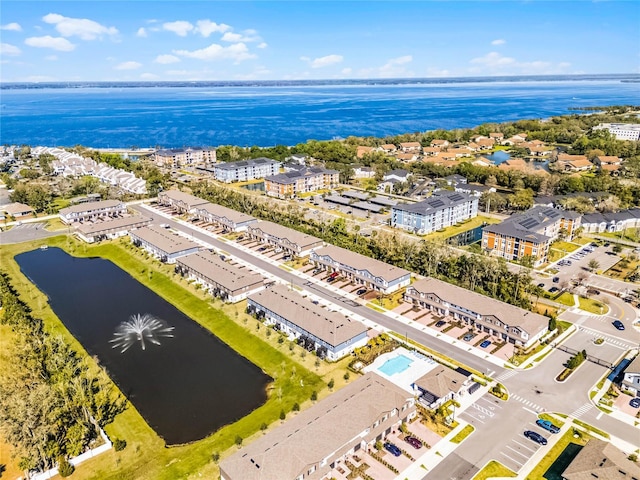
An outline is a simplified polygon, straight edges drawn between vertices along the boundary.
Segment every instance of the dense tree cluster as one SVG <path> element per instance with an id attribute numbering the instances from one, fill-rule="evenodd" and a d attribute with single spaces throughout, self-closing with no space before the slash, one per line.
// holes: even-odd
<path id="1" fill-rule="evenodd" d="M 200 197 L 221 205 L 321 238 L 329 243 L 423 275 L 435 277 L 524 308 L 530 308 L 531 304 L 527 293 L 533 291 L 533 287 L 530 275 L 523 271 L 518 274 L 510 272 L 504 259 L 492 258 L 475 255 L 458 255 L 442 244 L 430 241 L 412 241 L 401 235 L 374 231 L 372 237 L 366 238 L 355 232 L 348 232 L 345 220 L 341 218 L 328 223 L 305 217 L 304 212 L 300 208 L 289 205 L 279 208 L 262 198 L 204 182 L 193 185 L 193 193 Z"/>
<path id="2" fill-rule="evenodd" d="M 76 352 L 66 345 L 61 337 L 46 333 L 42 320 L 32 317 L 28 307 L 19 299 L 6 274 L 0 272 L 0 300 L 2 308 L 1 323 L 10 327 L 15 334 L 15 341 L 4 355 L 11 358 L 12 368 L 0 371 L 0 435 L 15 448 L 15 453 L 23 470 L 44 470 L 65 459 L 82 453 L 98 435 L 98 428 L 111 421 L 124 407 L 124 400 L 104 373 L 94 374 Z"/>

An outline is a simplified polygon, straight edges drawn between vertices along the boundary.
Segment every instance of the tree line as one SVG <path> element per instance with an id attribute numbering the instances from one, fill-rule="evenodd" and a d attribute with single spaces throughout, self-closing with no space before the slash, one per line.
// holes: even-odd
<path id="1" fill-rule="evenodd" d="M 192 186 L 193 194 L 214 203 L 318 237 L 330 244 L 335 245 L 416 273 L 420 275 L 434 277 L 523 308 L 530 309 L 531 305 L 528 294 L 534 291 L 531 275 L 522 269 L 518 274 L 509 271 L 506 261 L 501 258 L 483 257 L 478 255 L 458 254 L 443 244 L 433 241 L 408 239 L 400 233 L 392 233 L 373 231 L 371 237 L 364 237 L 357 232 L 349 231 L 345 219 L 339 218 L 329 223 L 307 217 L 302 209 L 294 205 L 278 206 L 262 198 L 205 182 L 200 182 Z"/>
<path id="2" fill-rule="evenodd" d="M 6 273 L 0 271 L 0 303 L 2 307 L 1 324 L 9 326 L 14 334 L 15 339 L 4 353 L 6 362 L 11 358 L 11 368 L 4 368 L 0 375 L 0 436 L 14 447 L 20 468 L 24 471 L 49 469 L 57 464 L 66 464 L 66 459 L 81 454 L 98 438 L 98 429 L 110 422 L 125 408 L 125 400 L 115 388 L 104 372 L 92 373 L 80 355 L 66 344 L 62 337 L 49 334 L 45 331 L 43 321 L 32 316 L 29 308 L 19 297 Z"/>

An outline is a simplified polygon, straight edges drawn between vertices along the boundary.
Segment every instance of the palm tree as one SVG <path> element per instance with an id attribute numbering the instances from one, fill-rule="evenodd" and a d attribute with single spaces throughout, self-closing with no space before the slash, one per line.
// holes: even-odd
<path id="1" fill-rule="evenodd" d="M 589 267 L 590 271 L 594 271 L 598 269 L 600 266 L 598 261 L 594 259 L 593 259 L 588 262 L 588 269 Z"/>

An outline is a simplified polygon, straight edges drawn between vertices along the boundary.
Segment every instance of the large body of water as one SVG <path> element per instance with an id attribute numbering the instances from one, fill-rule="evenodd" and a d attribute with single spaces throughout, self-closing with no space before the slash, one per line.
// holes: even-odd
<path id="1" fill-rule="evenodd" d="M 92 356 L 96 356 L 115 382 L 154 430 L 170 445 L 188 443 L 205 437 L 216 430 L 245 416 L 266 401 L 266 388 L 271 378 L 210 333 L 111 262 L 103 259 L 75 258 L 56 247 L 44 251 L 36 250 L 15 256 L 21 269 L 48 297 L 53 310 L 69 330 Z M 149 313 L 174 328 L 172 338 L 159 338 L 160 346 L 147 341 L 145 350 L 138 341 L 124 352 L 111 342 L 117 327 L 132 315 Z"/>
<path id="2" fill-rule="evenodd" d="M 57 146 L 83 145 L 93 147 L 166 147 L 235 145 L 244 146 L 294 145 L 311 139 L 326 140 L 351 136 L 383 136 L 439 129 L 467 128 L 490 122 L 498 123 L 530 118 L 543 118 L 571 113 L 569 108 L 640 103 L 640 85 L 614 76 L 581 78 L 558 77 L 551 80 L 505 79 L 474 81 L 465 80 L 382 83 L 353 82 L 347 85 L 315 83 L 280 85 L 251 85 L 183 84 L 146 86 L 110 85 L 67 88 L 28 88 L 14 85 L 0 90 L 2 123 L 0 131 L 0 143 Z M 625 79 L 638 80 L 640 76 L 628 75 Z"/>

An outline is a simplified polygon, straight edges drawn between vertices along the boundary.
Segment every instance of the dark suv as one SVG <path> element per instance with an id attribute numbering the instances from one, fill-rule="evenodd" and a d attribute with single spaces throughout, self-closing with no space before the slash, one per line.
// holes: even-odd
<path id="1" fill-rule="evenodd" d="M 524 432 L 524 436 L 543 446 L 547 444 L 547 442 L 546 438 L 536 432 L 528 430 Z"/>

